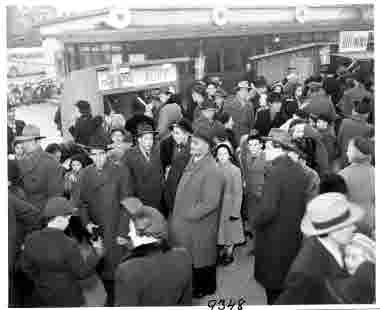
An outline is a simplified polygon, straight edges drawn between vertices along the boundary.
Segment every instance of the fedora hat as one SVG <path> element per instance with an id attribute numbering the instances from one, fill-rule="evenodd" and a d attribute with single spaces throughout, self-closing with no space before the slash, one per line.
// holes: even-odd
<path id="1" fill-rule="evenodd" d="M 246 81 L 246 80 L 244 81 L 240 81 L 235 88 L 236 89 L 244 88 L 249 89 L 253 88 L 252 87 L 249 82 L 250 81 Z"/>
<path id="2" fill-rule="evenodd" d="M 21 136 L 16 136 L 15 138 L 15 142 L 22 142 L 26 141 L 42 139 L 46 138 L 45 136 L 41 136 L 40 134 L 40 130 L 37 126 L 29 124 L 23 128 L 23 130 Z"/>
<path id="3" fill-rule="evenodd" d="M 173 123 L 170 127 L 171 130 L 175 127 L 182 129 L 182 130 L 191 134 L 193 133 L 193 130 L 191 122 L 186 119 L 187 118 L 183 118 L 178 121 Z"/>
<path id="4" fill-rule="evenodd" d="M 141 135 L 148 134 L 152 134 L 154 135 L 158 133 L 158 132 L 154 130 L 154 129 L 150 124 L 143 122 L 139 124 L 138 123 L 136 130 L 136 137 L 143 136 Z"/>
<path id="5" fill-rule="evenodd" d="M 291 135 L 286 131 L 279 128 L 272 128 L 269 133 L 267 137 L 262 137 L 262 140 L 275 142 L 281 145 L 284 149 L 288 150 L 293 151 L 301 155 L 305 155 L 304 154 L 293 141 Z"/>
<path id="6" fill-rule="evenodd" d="M 91 142 L 87 145 L 83 147 L 91 154 L 91 151 L 95 150 L 99 150 L 108 151 L 113 149 L 113 147 L 112 146 L 98 141 L 93 141 L 95 142 Z"/>
<path id="7" fill-rule="evenodd" d="M 327 234 L 331 232 L 339 230 L 351 225 L 361 220 L 364 215 L 364 211 L 358 206 L 348 201 L 344 195 L 340 193 L 325 193 L 316 197 L 308 203 L 306 212 L 301 224 L 301 231 L 308 236 L 317 236 Z"/>

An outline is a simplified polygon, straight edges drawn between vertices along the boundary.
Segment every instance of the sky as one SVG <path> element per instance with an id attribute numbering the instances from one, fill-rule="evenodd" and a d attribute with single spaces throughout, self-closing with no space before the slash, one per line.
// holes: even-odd
<path id="1" fill-rule="evenodd" d="M 304 5 L 306 0 L 289 0 L 285 2 L 280 0 L 218 0 L 137 0 L 90 0 L 92 1 L 63 0 L 6 0 L 6 2 L 11 4 L 26 5 L 30 6 L 35 5 L 48 5 L 55 6 L 59 12 L 78 12 L 103 8 L 114 4 L 118 5 L 119 4 L 131 7 L 135 7 L 136 5 L 144 7 L 174 6 L 207 6 L 211 7 L 230 6 L 242 6 L 247 5 L 252 6 L 254 3 L 260 6 L 293 5 Z M 324 5 L 345 4 L 374 3 L 374 0 L 308 0 L 307 5 Z"/>

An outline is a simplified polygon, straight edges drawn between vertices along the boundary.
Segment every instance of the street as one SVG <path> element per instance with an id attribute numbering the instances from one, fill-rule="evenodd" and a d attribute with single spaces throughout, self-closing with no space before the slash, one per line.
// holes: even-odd
<path id="1" fill-rule="evenodd" d="M 226 267 L 218 267 L 217 276 L 218 290 L 214 296 L 207 296 L 199 300 L 193 299 L 193 305 L 203 305 L 207 306 L 209 301 L 224 299 L 227 306 L 230 299 L 237 301 L 241 298 L 249 305 L 262 305 L 266 304 L 265 290 L 257 283 L 253 277 L 254 263 L 254 257 L 246 255 L 250 247 L 250 241 L 247 245 L 238 247 L 235 252 L 235 262 Z M 22 120 L 26 123 L 36 124 L 40 129 L 42 135 L 48 138 L 41 140 L 41 144 L 44 149 L 50 143 L 62 143 L 62 138 L 56 128 L 54 121 L 54 115 L 57 107 L 50 103 L 44 103 L 27 106 L 21 106 L 16 109 L 16 119 Z"/>

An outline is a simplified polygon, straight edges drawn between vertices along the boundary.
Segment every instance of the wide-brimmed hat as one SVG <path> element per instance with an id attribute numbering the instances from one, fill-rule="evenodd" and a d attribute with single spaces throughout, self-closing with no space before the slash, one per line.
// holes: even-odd
<path id="1" fill-rule="evenodd" d="M 306 212 L 301 224 L 301 231 L 308 236 L 315 236 L 327 234 L 331 232 L 339 230 L 351 225 L 361 220 L 364 215 L 364 211 L 359 206 L 348 201 L 344 194 L 338 193 L 325 193 L 316 197 L 308 203 Z"/>
<path id="2" fill-rule="evenodd" d="M 49 219 L 58 216 L 62 216 L 71 215 L 75 213 L 76 209 L 73 207 L 71 202 L 67 199 L 63 197 L 53 197 L 48 200 L 43 214 L 46 219 Z"/>
<path id="3" fill-rule="evenodd" d="M 293 151 L 301 155 L 304 155 L 302 151 L 294 144 L 291 136 L 290 133 L 285 130 L 283 130 L 279 128 L 272 128 L 269 133 L 268 136 L 262 138 L 263 141 L 270 141 L 275 142 L 279 144 L 285 149 L 291 151 Z"/>
<path id="4" fill-rule="evenodd" d="M 41 136 L 40 133 L 40 129 L 36 126 L 31 124 L 27 124 L 23 129 L 21 136 L 16 136 L 15 138 L 15 142 L 22 142 L 26 141 L 42 139 L 46 138 L 45 136 Z"/>
<path id="5" fill-rule="evenodd" d="M 153 126 L 151 126 L 151 124 L 146 123 L 142 122 L 144 123 L 139 123 L 137 126 L 135 135 L 137 136 L 135 137 L 139 137 L 146 134 L 152 134 L 154 135 L 158 133 L 158 132 L 154 130 Z"/>

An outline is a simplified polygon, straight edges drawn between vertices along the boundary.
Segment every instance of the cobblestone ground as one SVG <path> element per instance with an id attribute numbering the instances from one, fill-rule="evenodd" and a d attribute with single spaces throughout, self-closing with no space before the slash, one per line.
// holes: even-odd
<path id="1" fill-rule="evenodd" d="M 215 295 L 206 296 L 201 299 L 193 299 L 193 305 L 198 305 L 207 306 L 210 300 L 221 299 L 225 299 L 227 304 L 230 298 L 233 298 L 235 301 L 241 298 L 245 299 L 246 305 L 266 305 L 266 298 L 265 291 L 261 285 L 253 278 L 254 266 L 254 256 L 247 256 L 250 248 L 250 241 L 245 246 L 241 246 L 235 249 L 235 261 L 230 266 L 224 267 L 219 266 L 217 272 L 217 291 Z"/>

